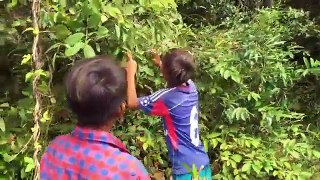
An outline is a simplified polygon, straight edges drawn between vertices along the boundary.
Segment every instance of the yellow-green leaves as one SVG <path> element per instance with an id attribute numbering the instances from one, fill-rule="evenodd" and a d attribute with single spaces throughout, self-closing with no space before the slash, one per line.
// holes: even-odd
<path id="1" fill-rule="evenodd" d="M 76 43 L 80 42 L 85 35 L 84 33 L 77 33 L 73 34 L 66 38 L 64 42 L 70 46 L 74 46 Z"/>
<path id="2" fill-rule="evenodd" d="M 21 65 L 27 64 L 31 59 L 32 58 L 31 54 L 26 54 L 28 55 L 24 55 L 22 61 L 21 60 Z"/>
<path id="3" fill-rule="evenodd" d="M 29 157 L 24 157 L 24 162 L 27 164 L 25 170 L 26 174 L 28 172 L 30 172 L 35 168 L 35 164 L 33 159 Z"/>
<path id="4" fill-rule="evenodd" d="M 4 132 L 5 132 L 6 129 L 4 120 L 1 116 L 0 119 L 0 130 Z"/>
<path id="5" fill-rule="evenodd" d="M 84 53 L 84 57 L 86 58 L 90 58 L 95 56 L 95 52 L 92 47 L 88 44 L 87 43 L 84 47 L 83 51 Z"/>
<path id="6" fill-rule="evenodd" d="M 110 16 L 118 20 L 119 23 L 123 23 L 124 21 L 123 15 L 122 14 L 120 10 L 121 9 L 116 8 L 118 7 L 113 7 L 110 3 L 106 5 L 104 9 L 105 14 L 106 13 Z"/>
<path id="7" fill-rule="evenodd" d="M 65 51 L 65 56 L 69 57 L 75 55 L 77 53 L 83 48 L 84 44 L 83 42 L 77 42 L 75 45 L 67 47 L 67 49 Z"/>

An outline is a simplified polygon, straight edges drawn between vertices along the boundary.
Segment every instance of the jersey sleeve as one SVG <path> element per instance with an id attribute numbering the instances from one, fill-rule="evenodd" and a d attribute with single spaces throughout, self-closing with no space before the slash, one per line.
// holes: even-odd
<path id="1" fill-rule="evenodd" d="M 169 112 L 168 108 L 165 103 L 165 94 L 166 94 L 170 91 L 165 89 L 157 92 L 148 96 L 146 96 L 138 98 L 139 104 L 139 109 L 143 111 L 145 113 L 149 115 L 158 116 L 164 116 L 168 114 Z"/>

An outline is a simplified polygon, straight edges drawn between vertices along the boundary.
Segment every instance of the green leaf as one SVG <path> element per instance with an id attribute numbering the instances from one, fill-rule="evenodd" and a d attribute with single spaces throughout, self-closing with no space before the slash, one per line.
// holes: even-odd
<path id="1" fill-rule="evenodd" d="M 256 161 L 254 162 L 256 163 L 252 164 L 252 169 L 258 174 L 259 174 L 263 166 L 262 165 L 260 161 Z"/>
<path id="2" fill-rule="evenodd" d="M 124 15 L 132 15 L 133 14 L 136 7 L 136 6 L 132 4 L 128 4 L 126 5 L 121 9 L 124 11 L 122 11 Z"/>
<path id="3" fill-rule="evenodd" d="M 75 45 L 70 47 L 65 50 L 65 56 L 69 57 L 74 55 L 79 52 L 81 48 L 83 48 L 84 43 L 80 42 L 76 43 Z"/>
<path id="4" fill-rule="evenodd" d="M 91 15 L 88 20 L 88 26 L 92 28 L 94 28 L 98 26 L 100 24 L 101 20 L 101 15 L 96 13 L 95 13 Z"/>
<path id="5" fill-rule="evenodd" d="M 110 15 L 111 17 L 118 18 L 119 15 L 120 17 L 122 13 L 121 12 L 118 8 L 114 7 L 112 7 L 110 3 L 105 7 L 104 11 Z"/>
<path id="6" fill-rule="evenodd" d="M 1 108 L 6 108 L 10 107 L 9 103 L 3 103 L 1 104 L 0 105 Z"/>
<path id="7" fill-rule="evenodd" d="M 85 35 L 84 33 L 77 33 L 73 34 L 67 37 L 64 42 L 70 46 L 72 46 L 81 41 L 82 39 Z"/>
<path id="8" fill-rule="evenodd" d="M 99 0 L 91 0 L 91 6 L 93 10 L 95 13 L 99 13 L 101 9 L 102 5 L 101 6 L 101 1 Z"/>
<path id="9" fill-rule="evenodd" d="M 67 4 L 66 1 L 67 0 L 59 0 L 59 5 L 63 8 L 65 8 Z"/>
<path id="10" fill-rule="evenodd" d="M 140 70 L 142 71 L 140 72 L 143 72 L 152 77 L 154 76 L 154 71 L 152 69 L 147 66 L 141 66 Z"/>
<path id="11" fill-rule="evenodd" d="M 53 28 L 56 36 L 57 36 L 57 38 L 61 40 L 64 39 L 71 33 L 65 25 L 62 25 L 60 24 L 58 25 Z"/>
<path id="12" fill-rule="evenodd" d="M 241 170 L 244 172 L 246 172 L 250 170 L 251 168 L 251 163 L 247 163 L 243 165 Z"/>
<path id="13" fill-rule="evenodd" d="M 34 73 L 32 72 L 28 72 L 25 76 L 25 82 L 29 82 L 33 76 Z"/>
<path id="14" fill-rule="evenodd" d="M 95 52 L 91 46 L 87 44 L 86 44 L 83 50 L 84 52 L 84 57 L 86 58 L 90 58 L 95 56 Z"/>
<path id="15" fill-rule="evenodd" d="M 25 171 L 27 173 L 28 172 L 30 172 L 35 168 L 35 164 L 27 164 Z"/>
<path id="16" fill-rule="evenodd" d="M 45 112 L 40 120 L 42 122 L 46 122 L 50 120 L 49 113 L 48 109 L 46 112 L 45 110 Z"/>
<path id="17" fill-rule="evenodd" d="M 0 131 L 1 129 L 4 133 L 6 129 L 5 127 L 5 123 L 3 118 L 1 116 L 0 118 Z"/>
<path id="18" fill-rule="evenodd" d="M 6 153 L 4 153 L 3 156 L 3 160 L 6 162 L 10 162 L 16 158 L 17 154 L 13 155 L 10 155 Z"/>
<path id="19" fill-rule="evenodd" d="M 30 61 L 32 57 L 31 54 L 26 54 L 28 55 L 24 55 L 22 61 L 21 60 L 21 65 L 26 64 Z"/>
<path id="20" fill-rule="evenodd" d="M 103 37 L 107 35 L 108 35 L 109 31 L 106 27 L 102 26 L 101 25 L 98 29 L 97 34 L 98 36 Z"/>
<path id="21" fill-rule="evenodd" d="M 320 152 L 315 150 L 313 150 L 313 154 L 316 158 L 320 159 Z"/>
<path id="22" fill-rule="evenodd" d="M 260 168 L 260 167 L 255 164 L 252 164 L 252 167 L 254 171 L 258 174 L 259 174 L 261 169 Z"/>
<path id="23" fill-rule="evenodd" d="M 107 21 L 108 19 L 105 15 L 101 15 L 101 23 L 103 23 Z"/>
<path id="24" fill-rule="evenodd" d="M 116 36 L 119 40 L 120 39 L 121 33 L 120 28 L 116 23 L 115 26 Z"/>
<path id="25" fill-rule="evenodd" d="M 231 75 L 231 72 L 229 70 L 225 70 L 227 71 L 224 71 L 223 75 L 224 79 L 228 79 Z"/>
<path id="26" fill-rule="evenodd" d="M 232 80 L 238 83 L 241 83 L 241 78 L 239 74 L 232 74 L 231 77 Z"/>
<path id="27" fill-rule="evenodd" d="M 291 151 L 290 153 L 294 158 L 299 159 L 300 158 L 300 154 L 299 153 L 295 151 Z"/>
<path id="28" fill-rule="evenodd" d="M 186 168 L 189 173 L 191 173 L 192 172 L 191 167 L 189 167 L 186 163 L 182 163 L 182 165 Z"/>
<path id="29" fill-rule="evenodd" d="M 147 142 L 146 144 L 145 142 L 143 145 L 143 150 L 147 150 L 148 146 Z"/>
<path id="30" fill-rule="evenodd" d="M 308 179 L 313 175 L 309 172 L 300 172 L 299 174 L 299 178 L 300 177 L 303 179 Z"/>
<path id="31" fill-rule="evenodd" d="M 208 140 L 205 139 L 203 142 L 205 152 L 208 152 Z"/>
<path id="32" fill-rule="evenodd" d="M 195 164 L 192 164 L 192 174 L 194 179 L 197 179 L 198 175 L 198 173 L 197 168 Z"/>
<path id="33" fill-rule="evenodd" d="M 234 161 L 238 163 L 242 160 L 242 156 L 238 154 L 235 154 L 231 156 L 231 157 Z"/>
<path id="34" fill-rule="evenodd" d="M 34 164 L 34 160 L 32 158 L 25 156 L 24 158 L 24 162 L 28 163 L 29 164 Z"/>
<path id="35" fill-rule="evenodd" d="M 219 143 L 217 139 L 213 139 L 210 141 L 213 148 L 216 148 L 218 144 Z"/>

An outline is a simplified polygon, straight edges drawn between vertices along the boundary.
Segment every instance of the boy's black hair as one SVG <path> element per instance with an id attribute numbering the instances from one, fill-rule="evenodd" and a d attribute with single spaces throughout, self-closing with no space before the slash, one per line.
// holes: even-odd
<path id="1" fill-rule="evenodd" d="M 88 59 L 85 59 L 78 62 L 73 66 L 66 79 L 66 94 L 68 103 L 71 109 L 77 116 L 79 126 L 91 126 L 96 127 L 105 124 L 109 120 L 115 117 L 119 111 L 121 104 L 125 101 L 126 97 L 127 85 L 125 75 L 125 70 L 119 66 L 115 64 L 114 59 L 110 57 L 103 56 L 99 56 Z"/>
<path id="2" fill-rule="evenodd" d="M 162 70 L 167 81 L 169 87 L 175 87 L 187 82 L 190 79 L 194 78 L 195 74 L 195 65 L 192 54 L 189 51 L 181 49 L 172 49 L 162 57 L 161 62 L 162 60 Z"/>

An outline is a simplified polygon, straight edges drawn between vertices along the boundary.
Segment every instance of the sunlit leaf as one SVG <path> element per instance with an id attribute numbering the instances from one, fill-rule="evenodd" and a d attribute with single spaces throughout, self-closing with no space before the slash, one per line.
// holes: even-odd
<path id="1" fill-rule="evenodd" d="M 251 168 L 251 164 L 250 163 L 246 163 L 243 165 L 241 170 L 244 172 L 246 172 L 250 170 Z"/>
<path id="2" fill-rule="evenodd" d="M 106 27 L 102 26 L 101 25 L 98 29 L 97 34 L 98 36 L 103 37 L 107 35 L 108 35 L 109 31 Z"/>
<path id="3" fill-rule="evenodd" d="M 84 46 L 83 52 L 84 50 L 84 57 L 86 58 L 90 58 L 95 56 L 95 52 L 91 46 L 87 44 Z"/>
<path id="4" fill-rule="evenodd" d="M 230 157 L 234 160 L 234 161 L 238 163 L 239 162 L 242 160 L 242 156 L 238 154 L 235 154 Z"/>
<path id="5" fill-rule="evenodd" d="M 64 8 L 66 7 L 66 4 L 67 6 L 66 0 L 59 0 L 59 5 Z"/>
<path id="6" fill-rule="evenodd" d="M 82 42 L 80 42 L 76 43 L 74 46 L 68 47 L 65 51 L 65 55 L 68 57 L 72 56 L 76 54 L 81 50 L 79 49 L 82 49 L 84 45 Z"/>
<path id="7" fill-rule="evenodd" d="M 0 130 L 4 132 L 5 132 L 6 129 L 4 120 L 1 116 L 0 119 Z"/>
<path id="8" fill-rule="evenodd" d="M 81 42 L 81 39 L 86 35 L 83 33 L 77 33 L 73 34 L 67 37 L 64 42 L 70 46 L 72 46 L 76 44 L 77 43 Z"/>
<path id="9" fill-rule="evenodd" d="M 120 16 L 123 16 L 120 14 L 122 14 L 120 10 L 118 8 L 111 6 L 110 2 L 105 8 L 104 12 L 105 11 L 107 13 L 112 17 L 117 18 Z"/>

